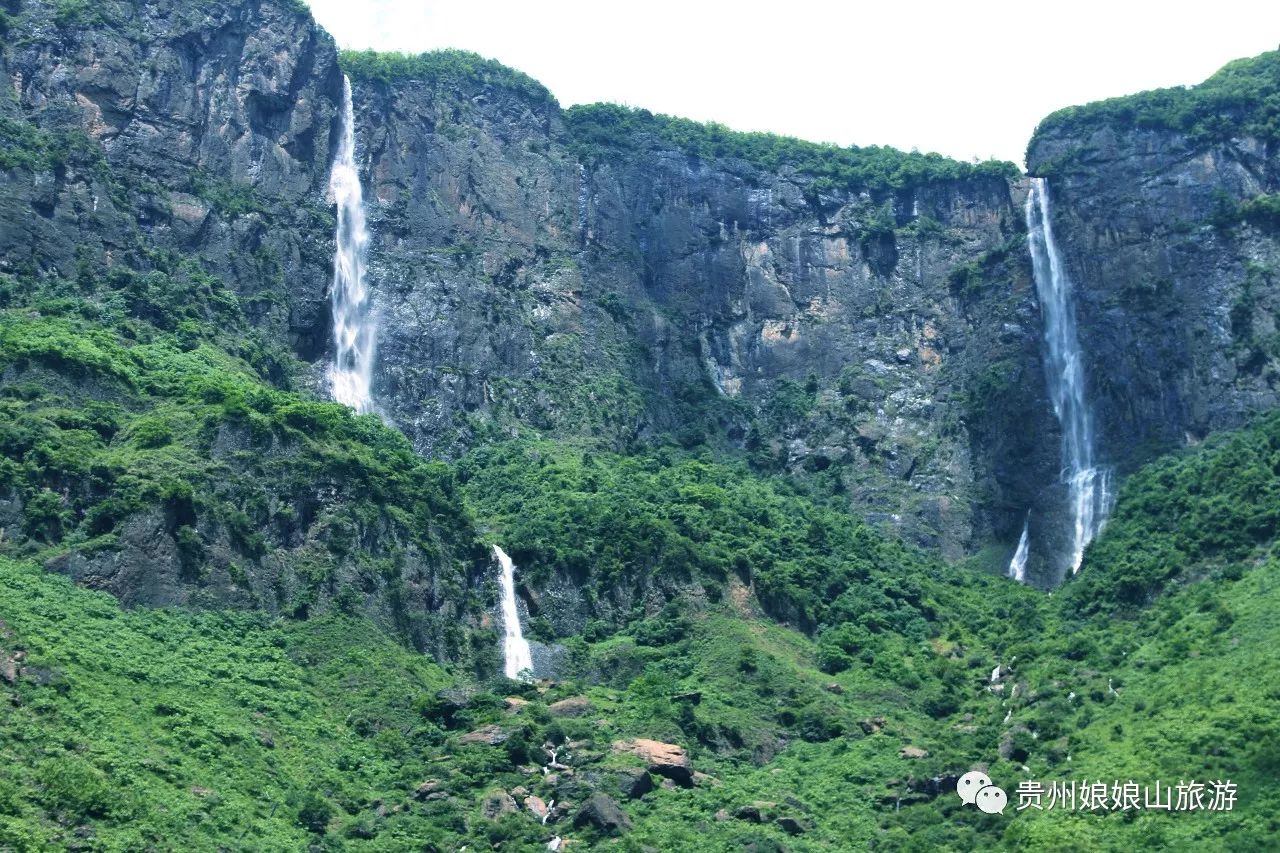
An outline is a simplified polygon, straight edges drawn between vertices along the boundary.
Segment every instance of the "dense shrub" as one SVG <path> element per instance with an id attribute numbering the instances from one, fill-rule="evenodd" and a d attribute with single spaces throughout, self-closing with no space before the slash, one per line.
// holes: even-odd
<path id="1" fill-rule="evenodd" d="M 446 49 L 413 55 L 395 52 L 356 51 L 348 50 L 341 53 L 340 62 L 343 69 L 353 81 L 372 81 L 386 83 L 395 80 L 422 80 L 450 86 L 495 86 L 509 89 L 538 102 L 554 103 L 554 98 L 544 86 L 525 74 L 469 51 Z"/>
<path id="2" fill-rule="evenodd" d="M 935 154 L 907 153 L 886 146 L 848 147 L 814 143 L 772 134 L 738 132 L 716 123 L 703 123 L 613 104 L 596 104 L 571 107 L 564 115 L 580 157 L 594 159 L 609 152 L 645 150 L 654 147 L 671 147 L 701 159 L 733 158 L 743 160 L 770 171 L 789 169 L 808 179 L 810 192 L 889 190 L 931 181 L 1014 176 L 1018 171 L 1012 163 L 991 161 L 970 165 Z"/>
<path id="3" fill-rule="evenodd" d="M 1280 141 L 1280 51 L 1272 51 L 1253 58 L 1233 61 L 1199 85 L 1154 90 L 1062 109 L 1045 118 L 1034 133 L 1028 149 L 1033 149 L 1038 139 L 1049 135 L 1084 134 L 1102 127 L 1172 130 L 1185 134 L 1195 143 L 1224 140 L 1243 135 L 1255 136 L 1265 141 Z"/>

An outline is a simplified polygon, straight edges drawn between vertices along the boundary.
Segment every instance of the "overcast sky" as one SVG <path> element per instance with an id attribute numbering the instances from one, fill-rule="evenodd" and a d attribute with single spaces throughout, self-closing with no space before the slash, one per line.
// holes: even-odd
<path id="1" fill-rule="evenodd" d="M 342 47 L 419 52 L 445 47 L 466 48 L 528 73 L 547 86 L 564 106 L 606 100 L 748 130 L 762 130 L 846 145 L 882 144 L 938 152 L 962 159 L 996 157 L 1022 163 L 1026 141 L 1040 118 L 1060 107 L 1156 87 L 1197 83 L 1231 59 L 1275 49 L 1280 41 L 1280 3 L 1257 0 L 1137 2 L 971 2 L 935 0 L 861 2 L 649 0 L 638 4 L 597 0 L 309 0 L 316 17 Z"/>

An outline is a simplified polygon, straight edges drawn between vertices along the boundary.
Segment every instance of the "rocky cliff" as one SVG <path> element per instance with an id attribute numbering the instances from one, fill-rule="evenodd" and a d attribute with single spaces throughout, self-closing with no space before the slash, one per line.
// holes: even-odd
<path id="1" fill-rule="evenodd" d="M 323 201 L 342 82 L 331 37 L 315 26 L 307 11 L 288 3 L 245 2 L 210 6 L 172 2 L 24 3 L 10 10 L 1 67 L 7 83 L 0 107 L 10 151 L 0 201 L 0 255 L 6 269 L 42 276 L 74 276 L 81 268 L 102 269 L 136 256 L 140 242 L 197 256 L 247 302 L 250 318 L 265 331 L 289 342 L 303 357 L 320 358 L 327 344 L 326 294 L 331 271 L 331 215 Z"/>
<path id="2" fill-rule="evenodd" d="M 823 188 L 799 167 L 766 167 L 740 152 L 695 154 L 663 135 L 662 118 L 597 107 L 563 113 L 543 90 L 512 81 L 493 67 L 443 82 L 432 67 L 402 67 L 380 77 L 370 56 L 351 57 L 374 234 L 372 266 L 382 324 L 375 397 L 424 453 L 452 457 L 489 438 L 525 431 L 596 439 L 617 450 L 665 441 L 746 454 L 760 469 L 815 476 L 845 496 L 852 510 L 957 557 L 998 534 L 1015 540 L 1032 470 L 1055 464 L 987 404 L 995 400 L 1052 430 L 1038 377 L 1037 322 L 1021 245 L 1020 187 L 1001 171 L 962 168 Z M 728 134 L 742 146 L 758 137 Z"/>
<path id="3" fill-rule="evenodd" d="M 1232 63 L 1200 86 L 1156 91 L 1060 111 L 1044 120 L 1028 147 L 1029 173 L 1047 177 L 1053 202 L 1053 226 L 1074 291 L 1088 397 L 1096 424 L 1099 460 L 1123 476 L 1163 452 L 1197 443 L 1214 431 L 1234 427 L 1277 404 L 1280 350 L 1276 333 L 1280 288 L 1276 275 L 1280 252 L 1280 164 L 1274 100 L 1280 85 L 1280 57 L 1274 53 Z M 1046 518 L 1034 547 L 1043 566 L 1047 553 L 1060 549 L 1061 526 Z M 1040 570 L 1051 579 L 1061 572 Z"/>
<path id="4" fill-rule="evenodd" d="M 1274 53 L 1235 63 L 1198 87 L 1155 92 L 1057 113 L 1045 121 L 1028 148 L 1029 171 L 1048 176 L 1055 203 L 1056 228 L 1076 290 L 1088 374 L 1102 438 L 1102 455 L 1126 471 L 1168 448 L 1199 442 L 1211 431 L 1239 425 L 1251 412 L 1275 407 L 1280 376 L 1275 324 L 1280 302 L 1278 225 L 1274 195 L 1280 188 L 1280 146 L 1267 103 L 1280 84 L 1280 58 Z"/>
<path id="5" fill-rule="evenodd" d="M 1024 182 L 1008 164 L 973 165 L 884 149 L 842 149 L 710 126 L 604 105 L 563 110 L 543 87 L 518 72 L 456 51 L 414 58 L 336 53 L 331 39 L 292 3 L 252 2 L 205 9 L 179 3 L 25 3 L 6 6 L 0 162 L 0 272 L 14 310 L 73 295 L 78 319 L 134 317 L 152 330 L 126 334 L 129 347 L 159 330 L 187 348 L 203 340 L 229 350 L 268 387 L 324 395 L 333 218 L 326 195 L 344 68 L 354 80 L 357 148 L 373 233 L 369 273 L 380 328 L 373 394 L 381 414 L 425 457 L 451 461 L 498 439 L 539 436 L 622 452 L 657 448 L 745 462 L 758 474 L 783 474 L 820 497 L 952 558 L 978 553 L 988 568 L 1006 564 L 1028 510 L 1035 517 L 1032 576 L 1046 586 L 1058 578 L 1045 556 L 1061 545 L 1058 427 L 1045 394 L 1038 313 L 1025 246 Z M 1232 87 L 1274 92 L 1270 59 L 1224 72 L 1171 120 L 1159 95 L 1051 116 L 1030 145 L 1030 171 L 1049 176 L 1060 243 L 1074 281 L 1103 460 L 1127 471 L 1159 450 L 1192 441 L 1275 403 L 1275 141 L 1264 104 L 1239 100 Z M 151 579 L 136 601 L 187 601 L 172 578 Z M 178 522 L 159 525 L 167 541 L 123 561 L 147 565 L 156 547 L 176 566 Z M 74 380 L 61 393 L 142 402 Z M 29 360 L 8 359 L 7 384 L 33 381 Z M 228 541 L 226 520 L 194 525 L 205 540 Z M 272 500 L 246 510 L 251 524 L 271 525 Z M 148 286 L 175 303 L 161 312 L 136 294 Z M 329 535 L 324 527 L 279 536 L 277 545 Z M 18 517 L 36 493 L 16 490 L 8 499 Z M 102 582 L 131 601 L 133 581 Z M 242 458 L 224 431 L 220 453 Z M 71 559 L 78 576 L 102 574 Z"/>
<path id="6" fill-rule="evenodd" d="M 463 654 L 458 618 L 477 609 L 467 592 L 486 563 L 445 470 L 423 466 L 397 435 L 311 405 L 300 392 L 328 353 L 333 217 L 325 198 L 343 81 L 332 40 L 295 3 L 249 2 L 208 6 L 172 2 L 24 3 L 5 6 L 0 64 L 0 368 L 4 413 L 0 420 L 0 547 L 111 593 L 127 604 L 249 607 L 299 615 L 333 606 L 361 610 L 414 644 L 448 658 Z"/>

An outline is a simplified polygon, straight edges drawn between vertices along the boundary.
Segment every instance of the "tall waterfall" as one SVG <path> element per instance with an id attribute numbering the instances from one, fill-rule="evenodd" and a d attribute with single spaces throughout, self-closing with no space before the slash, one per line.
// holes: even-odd
<path id="1" fill-rule="evenodd" d="M 1085 549 L 1104 526 L 1111 502 L 1110 471 L 1097 465 L 1094 455 L 1093 421 L 1086 402 L 1081 350 L 1078 337 L 1071 285 L 1053 236 L 1047 181 L 1042 178 L 1032 178 L 1026 205 L 1026 214 L 1035 284 L 1043 317 L 1048 389 L 1062 432 L 1062 479 L 1067 484 L 1072 522 L 1070 565 L 1073 574 L 1079 570 Z"/>
<path id="2" fill-rule="evenodd" d="M 1029 534 L 1029 523 L 1030 513 L 1028 512 L 1017 547 L 1008 568 L 1008 576 L 1020 583 L 1025 583 L 1030 541 Z"/>
<path id="3" fill-rule="evenodd" d="M 370 311 L 369 294 L 364 278 L 365 252 L 369 241 L 361 186 L 355 160 L 354 117 L 352 91 L 349 79 L 344 78 L 344 97 L 341 139 L 338 152 L 331 169 L 330 189 L 337 206 L 336 250 L 334 260 L 334 278 L 331 292 L 332 316 L 335 345 L 335 359 L 328 372 L 334 399 L 362 413 L 372 411 L 370 389 L 376 337 L 376 325 Z"/>
<path id="4" fill-rule="evenodd" d="M 504 631 L 503 647 L 505 672 L 506 676 L 513 679 L 520 678 L 524 672 L 533 670 L 530 645 L 523 637 L 515 595 L 514 574 L 515 567 L 510 557 L 499 547 L 495 545 L 492 550 L 501 568 L 500 582 L 502 595 L 501 607 Z"/>

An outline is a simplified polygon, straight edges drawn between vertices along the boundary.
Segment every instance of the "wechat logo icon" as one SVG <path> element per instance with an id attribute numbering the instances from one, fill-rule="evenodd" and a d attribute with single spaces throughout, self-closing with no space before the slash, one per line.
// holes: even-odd
<path id="1" fill-rule="evenodd" d="M 983 812 L 989 814 L 1003 813 L 1008 801 L 1007 793 L 1002 789 L 993 785 L 990 779 L 984 772 L 974 770 L 962 775 L 957 783 L 957 792 L 963 803 L 975 805 Z"/>

